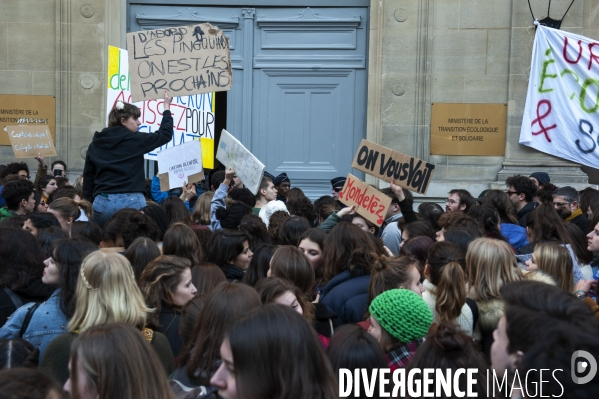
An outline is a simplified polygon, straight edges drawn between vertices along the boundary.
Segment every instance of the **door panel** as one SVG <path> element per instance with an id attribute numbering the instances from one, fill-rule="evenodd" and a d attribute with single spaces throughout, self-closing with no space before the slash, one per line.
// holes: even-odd
<path id="1" fill-rule="evenodd" d="M 366 131 L 367 53 L 368 7 L 289 7 L 283 4 L 279 7 L 176 6 L 148 4 L 129 4 L 129 31 L 208 22 L 221 28 L 230 40 L 233 75 L 233 87 L 227 94 L 227 129 L 265 163 L 267 171 L 273 174 L 287 172 L 292 182 L 292 186 L 300 186 L 311 199 L 330 193 L 330 179 L 351 172 L 351 163 L 356 150 Z M 353 170 L 357 176 L 364 176 L 360 172 Z"/>

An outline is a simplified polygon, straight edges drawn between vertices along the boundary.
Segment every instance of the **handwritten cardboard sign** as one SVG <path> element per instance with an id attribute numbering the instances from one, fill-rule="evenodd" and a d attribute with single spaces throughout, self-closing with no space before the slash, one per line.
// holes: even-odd
<path id="1" fill-rule="evenodd" d="M 4 127 L 18 125 L 48 125 L 52 138 L 55 139 L 55 121 L 56 115 L 55 96 L 23 95 L 0 95 L 0 145 L 12 145 Z"/>
<path id="2" fill-rule="evenodd" d="M 248 189 L 253 193 L 257 194 L 262 178 L 265 167 L 261 162 L 234 137 L 230 133 L 223 129 L 221 135 L 217 151 L 216 157 L 221 163 L 227 167 L 233 167 L 237 175 Z"/>
<path id="3" fill-rule="evenodd" d="M 170 189 L 182 187 L 186 183 L 193 183 L 199 181 L 203 178 L 202 158 L 200 142 L 196 141 L 191 141 L 181 145 L 161 151 L 157 156 L 159 172 L 159 177 L 161 185 L 161 191 L 166 191 Z"/>
<path id="4" fill-rule="evenodd" d="M 173 120 L 173 137 L 170 142 L 145 154 L 144 159 L 156 160 L 159 151 L 194 140 L 201 142 L 203 168 L 214 169 L 214 143 L 216 106 L 215 101 L 215 93 L 206 93 L 174 97 L 170 107 Z M 114 107 L 117 101 L 132 103 L 130 88 L 131 82 L 129 68 L 128 51 L 110 45 L 108 50 L 107 101 L 107 120 L 110 112 Z M 163 110 L 163 100 L 149 100 L 133 104 L 140 108 L 141 114 L 139 119 L 141 123 L 139 131 L 143 133 L 150 133 L 160 129 L 161 117 Z"/>
<path id="5" fill-rule="evenodd" d="M 171 95 L 178 96 L 230 90 L 232 83 L 229 40 L 219 28 L 206 23 L 197 25 L 131 32 L 127 34 L 127 46 L 129 58 L 132 97 L 134 102 L 162 98 L 165 90 L 169 91 Z"/>
<path id="6" fill-rule="evenodd" d="M 395 178 L 395 183 L 411 191 L 426 194 L 435 166 L 412 156 L 406 155 L 363 139 L 360 145 L 351 167 L 359 170 L 388 182 L 391 182 L 391 178 Z"/>
<path id="7" fill-rule="evenodd" d="M 339 200 L 348 206 L 356 206 L 356 212 L 369 221 L 379 226 L 384 222 L 387 210 L 392 202 L 391 198 L 372 187 L 351 174 L 348 174 L 346 182 L 342 190 L 339 195 Z"/>
<path id="8" fill-rule="evenodd" d="M 46 125 L 18 125 L 16 126 L 6 126 L 6 131 L 10 140 L 11 145 L 16 158 L 30 158 L 35 157 L 39 153 L 43 156 L 56 156 L 57 154 L 53 142 L 49 127 Z"/>

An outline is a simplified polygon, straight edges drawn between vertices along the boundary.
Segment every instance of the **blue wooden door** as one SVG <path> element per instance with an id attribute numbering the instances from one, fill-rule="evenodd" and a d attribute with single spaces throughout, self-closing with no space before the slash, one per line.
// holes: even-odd
<path id="1" fill-rule="evenodd" d="M 293 186 L 301 187 L 312 199 L 331 192 L 330 179 L 351 172 L 351 162 L 360 141 L 366 133 L 368 7 L 242 7 L 194 6 L 188 7 L 140 4 L 130 4 L 129 29 L 134 30 L 208 22 L 220 27 L 230 39 L 233 74 L 233 86 L 227 97 L 227 129 L 264 162 L 268 171 L 275 175 L 285 172 L 289 175 Z M 354 169 L 353 174 L 364 176 Z"/>

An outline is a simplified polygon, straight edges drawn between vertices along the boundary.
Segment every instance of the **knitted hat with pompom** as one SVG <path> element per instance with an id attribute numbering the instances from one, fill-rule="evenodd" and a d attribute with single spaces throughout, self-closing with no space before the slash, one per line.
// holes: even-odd
<path id="1" fill-rule="evenodd" d="M 369 308 L 370 313 L 382 327 L 391 335 L 403 343 L 407 343 L 425 337 L 433 321 L 433 316 L 431 311 L 425 301 L 417 294 L 411 290 L 403 289 L 391 289 L 380 294 L 373 300 Z"/>

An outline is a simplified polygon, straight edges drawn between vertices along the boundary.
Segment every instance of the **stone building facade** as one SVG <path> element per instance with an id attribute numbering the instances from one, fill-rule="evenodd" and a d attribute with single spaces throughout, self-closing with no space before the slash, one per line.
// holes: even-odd
<path id="1" fill-rule="evenodd" d="M 364 138 L 428 161 L 437 165 L 427 196 L 442 200 L 451 188 L 467 188 L 474 196 L 489 187 L 504 187 L 505 177 L 517 173 L 528 174 L 534 171 L 547 171 L 557 184 L 573 183 L 582 187 L 588 183 L 588 176 L 576 165 L 517 144 L 526 94 L 534 30 L 529 3 L 525 0 L 381 0 L 370 2 L 368 28 L 368 94 Z M 59 157 L 68 163 L 72 178 L 82 171 L 86 148 L 94 132 L 105 127 L 106 61 L 108 44 L 124 48 L 131 0 L 2 0 L 0 11 L 0 94 L 52 95 L 56 97 L 57 136 L 56 145 Z M 505 156 L 451 156 L 429 155 L 431 104 L 436 102 L 506 103 L 508 108 L 506 149 Z M 575 0 L 564 19 L 560 29 L 599 40 L 599 0 Z M 552 0 L 551 17 L 560 19 L 572 0 Z M 530 0 L 532 11 L 539 20 L 547 16 L 547 0 Z M 11 147 L 0 147 L 3 163 L 12 161 Z M 298 1 L 293 6 L 319 7 L 324 2 Z M 198 5 L 198 1 L 180 0 L 164 4 Z M 264 0 L 253 2 L 286 6 L 284 1 Z"/>

